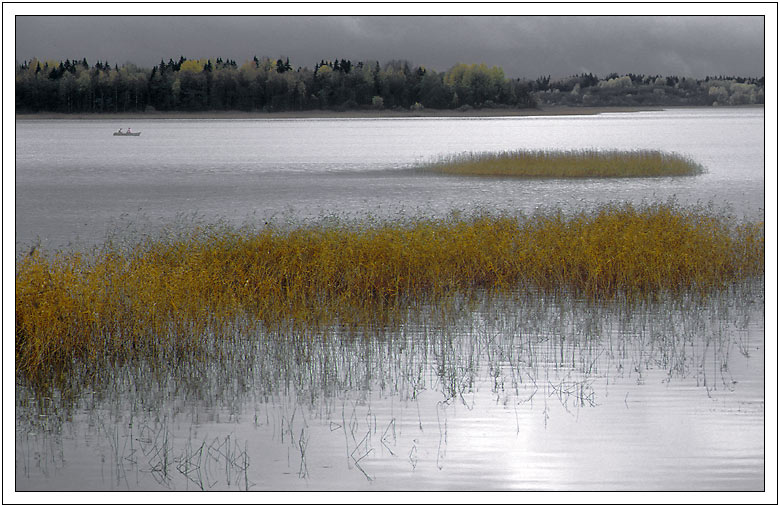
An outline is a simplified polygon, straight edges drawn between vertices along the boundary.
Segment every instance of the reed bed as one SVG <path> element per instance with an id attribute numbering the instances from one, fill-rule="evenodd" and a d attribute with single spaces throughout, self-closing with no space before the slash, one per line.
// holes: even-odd
<path id="1" fill-rule="evenodd" d="M 197 227 L 171 238 L 148 239 L 131 247 L 119 248 L 110 243 L 92 254 L 34 252 L 16 262 L 16 372 L 31 381 L 41 381 L 56 374 L 66 375 L 73 365 L 116 363 L 140 358 L 168 361 L 203 358 L 214 348 L 206 341 L 230 339 L 237 321 L 250 322 L 270 330 L 289 328 L 315 330 L 322 326 L 381 326 L 395 318 L 402 320 L 409 308 L 462 300 L 488 293 L 512 294 L 527 291 L 571 294 L 597 300 L 709 291 L 764 274 L 764 224 L 738 221 L 712 209 L 665 204 L 640 206 L 608 204 L 595 211 L 568 216 L 559 211 L 540 212 L 528 217 L 499 214 L 452 215 L 442 219 L 425 218 L 364 222 L 331 220 L 288 227 L 269 226 L 260 230 L 238 229 L 227 226 Z"/>
<path id="2" fill-rule="evenodd" d="M 104 457 L 109 471 L 103 484 L 125 489 L 217 489 L 267 487 L 281 462 L 268 459 L 270 451 L 283 460 L 287 453 L 287 475 L 317 480 L 318 472 L 307 468 L 307 461 L 322 459 L 318 438 L 340 440 L 347 464 L 332 455 L 333 466 L 349 467 L 356 478 L 381 475 L 389 460 L 409 457 L 413 467 L 417 459 L 396 435 L 396 426 L 418 428 L 432 455 L 445 460 L 446 438 L 438 438 L 457 406 L 480 410 L 484 403 L 503 405 L 511 425 L 512 409 L 550 419 L 603 403 L 618 381 L 621 385 L 661 378 L 673 384 L 684 380 L 705 390 L 735 390 L 729 364 L 742 365 L 758 344 L 750 342 L 749 319 L 763 317 L 763 302 L 752 286 L 736 284 L 702 300 L 696 296 L 621 304 L 594 304 L 568 297 L 511 296 L 479 299 L 467 312 L 422 314 L 403 326 L 355 339 L 337 329 L 315 335 L 243 329 L 245 339 L 217 344 L 230 356 L 224 361 L 171 363 L 161 367 L 142 361 L 112 369 L 103 385 L 87 386 L 77 371 L 68 376 L 75 392 L 66 398 L 61 389 L 44 395 L 27 384 L 17 383 L 16 419 L 19 489 L 34 488 L 36 478 L 55 470 L 86 466 L 84 458 L 59 451 L 63 446 L 88 444 L 96 450 L 92 459 L 99 465 Z M 218 422 L 223 415 L 230 421 L 227 434 L 203 436 L 198 428 Z M 418 410 L 400 412 L 382 409 L 399 401 L 417 406 Z M 313 428 L 329 428 L 329 438 Z M 433 428 L 422 426 L 423 420 L 434 420 Z M 261 439 L 277 442 L 270 449 Z M 515 411 L 518 433 L 522 426 Z"/>
<path id="3" fill-rule="evenodd" d="M 484 176 L 530 178 L 614 178 L 688 176 L 704 173 L 704 168 L 691 159 L 674 153 L 667 153 L 656 150 L 637 150 L 631 151 L 609 150 L 605 151 L 589 150 L 556 151 L 532 150 L 519 150 L 495 153 L 479 152 L 470 152 L 445 157 L 418 167 L 418 170 L 465 176 Z"/>

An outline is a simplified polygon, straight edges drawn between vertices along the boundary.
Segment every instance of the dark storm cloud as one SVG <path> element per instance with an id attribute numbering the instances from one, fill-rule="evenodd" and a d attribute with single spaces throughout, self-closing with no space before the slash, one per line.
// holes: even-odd
<path id="1" fill-rule="evenodd" d="M 253 56 L 289 57 L 294 66 L 312 66 L 322 59 L 380 60 L 404 59 L 442 71 L 459 62 L 502 66 L 511 77 L 563 76 L 588 71 L 602 76 L 611 72 L 693 76 L 720 75 L 763 76 L 764 48 L 763 18 L 759 16 L 590 16 L 543 17 L 539 16 L 362 16 L 307 17 L 287 16 L 252 17 L 248 16 L 157 17 L 81 16 L 57 17 L 26 16 L 17 18 L 16 56 L 19 61 L 33 57 L 54 59 L 83 58 L 121 64 L 132 62 L 145 67 L 181 55 L 191 58 L 220 57 L 235 59 L 239 64 Z"/>

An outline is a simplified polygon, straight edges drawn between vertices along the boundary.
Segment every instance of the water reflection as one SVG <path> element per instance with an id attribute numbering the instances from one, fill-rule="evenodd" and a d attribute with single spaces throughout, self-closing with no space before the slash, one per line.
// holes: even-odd
<path id="1" fill-rule="evenodd" d="M 439 306 L 411 308 L 391 325 L 368 329 L 331 328 L 315 331 L 286 327 L 264 330 L 249 322 L 236 322 L 232 333 L 212 333 L 208 348 L 191 357 L 156 357 L 141 363 L 78 370 L 56 391 L 40 393 L 18 381 L 16 400 L 16 484 L 18 490 L 155 490 L 225 490 L 610 489 L 763 489 L 763 284 L 758 282 L 701 298 L 697 296 L 603 303 L 580 301 L 564 295 L 523 294 L 512 298 L 453 298 Z M 637 462 L 643 463 L 641 477 L 624 473 Z"/>
<path id="2" fill-rule="evenodd" d="M 290 211 L 298 220 L 332 214 L 388 217 L 399 213 L 444 216 L 454 210 L 485 208 L 531 213 L 539 206 L 561 206 L 567 213 L 591 210 L 606 202 L 659 202 L 674 198 L 685 205 L 711 201 L 732 206 L 737 217 L 764 218 L 764 116 L 762 108 L 696 108 L 592 116 L 346 120 L 247 121 L 147 120 L 138 122 L 145 135 L 118 144 L 113 120 L 16 121 L 16 231 L 17 253 L 38 242 L 46 249 L 90 248 L 103 242 L 106 230 L 125 213 L 135 225 L 146 216 L 155 228 L 182 213 L 198 212 L 209 222 L 227 218 L 232 224 L 259 223 Z M 491 152 L 522 149 L 552 150 L 604 149 L 609 150 L 656 149 L 688 156 L 708 169 L 706 174 L 692 178 L 560 180 L 533 181 L 412 175 L 404 168 L 464 151 Z"/>

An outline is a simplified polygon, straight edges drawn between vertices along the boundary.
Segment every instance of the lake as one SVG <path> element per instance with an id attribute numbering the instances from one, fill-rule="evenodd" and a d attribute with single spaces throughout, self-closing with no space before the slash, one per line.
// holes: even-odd
<path id="1" fill-rule="evenodd" d="M 663 491 L 761 491 L 765 488 L 764 409 L 765 362 L 763 282 L 736 286 L 708 297 L 595 303 L 572 298 L 523 294 L 458 306 L 458 312 L 420 307 L 402 325 L 368 330 L 327 329 L 313 334 L 291 329 L 259 329 L 241 321 L 214 365 L 131 363 L 74 390 L 41 396 L 20 382 L 16 389 L 16 490 L 117 490 L 416 491 L 420 490 Z M 266 120 L 97 120 L 16 121 L 16 253 L 38 243 L 46 249 L 89 249 L 112 233 L 133 240 L 167 225 L 223 220 L 240 225 L 279 220 L 297 223 L 330 215 L 349 217 L 440 216 L 455 210 L 493 209 L 527 212 L 556 206 L 567 212 L 591 209 L 607 202 L 649 202 L 710 203 L 741 218 L 764 219 L 764 120 L 763 109 L 680 109 L 652 112 L 553 117 Z M 413 164 L 450 153 L 525 149 L 658 149 L 687 155 L 707 168 L 706 174 L 689 178 L 556 180 L 477 179 L 416 173 Z M 111 132 L 131 126 L 141 137 L 113 137 Z"/>
<path id="2" fill-rule="evenodd" d="M 108 229 L 147 228 L 193 214 L 204 220 L 258 223 L 273 218 L 312 218 L 333 214 L 344 216 L 443 215 L 454 209 L 468 210 L 480 207 L 530 212 L 539 207 L 557 206 L 567 210 L 587 209 L 609 201 L 653 202 L 676 198 L 679 202 L 729 204 L 737 216 L 762 217 L 764 208 L 763 108 L 688 110 L 553 117 L 268 120 L 135 120 L 127 126 L 117 121 L 16 121 L 16 243 L 18 252 L 38 241 L 49 249 L 93 245 L 104 240 Z M 687 155 L 706 167 L 707 174 L 690 178 L 565 181 L 555 180 L 532 181 L 468 178 L 410 174 L 409 166 L 452 153 L 525 149 L 586 149 L 658 149 Z M 143 134 L 139 137 L 113 137 L 112 132 L 129 126 Z"/>

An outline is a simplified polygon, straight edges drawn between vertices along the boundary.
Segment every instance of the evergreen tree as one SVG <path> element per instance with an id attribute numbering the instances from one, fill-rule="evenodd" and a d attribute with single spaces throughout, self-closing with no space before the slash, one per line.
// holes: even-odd
<path id="1" fill-rule="evenodd" d="M 313 71 L 305 67 L 292 68 L 289 57 L 272 60 L 255 56 L 239 68 L 234 59 L 189 60 L 182 55 L 177 61 L 163 59 L 150 69 L 140 69 L 132 64 L 118 65 L 99 60 L 90 68 L 85 58 L 54 62 L 32 58 L 16 65 L 15 101 L 18 111 L 107 112 L 144 110 L 148 105 L 160 110 L 193 110 L 216 109 L 274 110 L 320 108 L 402 107 L 444 108 L 465 106 L 492 107 L 503 105 L 518 107 L 535 107 L 537 103 L 572 105 L 693 105 L 764 103 L 764 78 L 711 76 L 701 80 L 673 76 L 619 75 L 612 73 L 602 80 L 591 73 L 575 75 L 551 82 L 549 74 L 533 80 L 507 79 L 500 68 L 474 64 L 458 64 L 443 74 L 402 60 L 388 62 L 384 67 L 377 61 L 353 63 L 343 58 L 315 63 Z"/>

